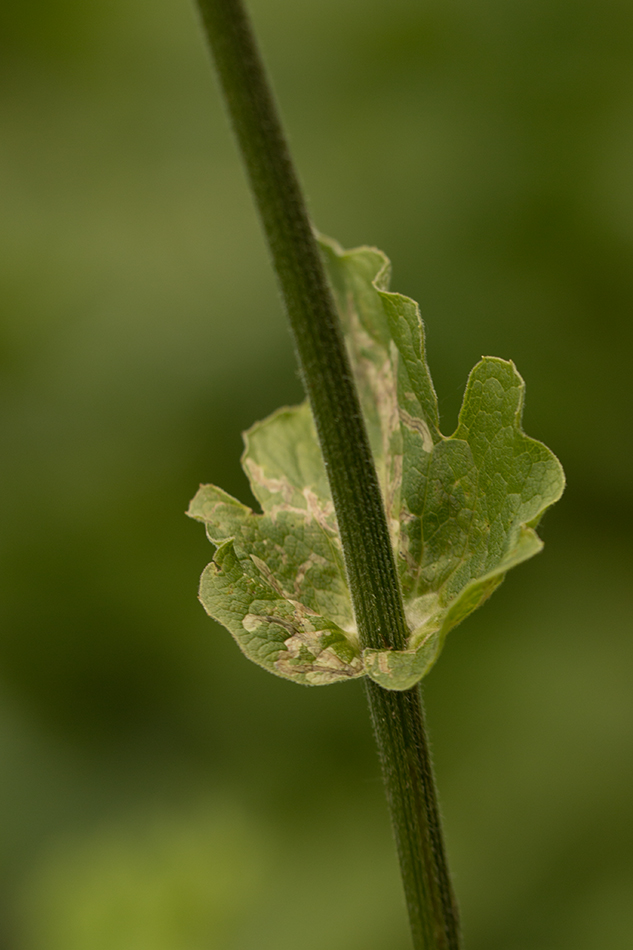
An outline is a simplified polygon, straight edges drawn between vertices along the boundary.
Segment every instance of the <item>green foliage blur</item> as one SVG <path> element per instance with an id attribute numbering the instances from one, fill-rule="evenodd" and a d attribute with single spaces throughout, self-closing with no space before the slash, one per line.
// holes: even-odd
<path id="1" fill-rule="evenodd" d="M 301 389 L 272 274 L 190 0 L 37 0 L 0 6 L 0 449 L 0 950 L 407 950 L 407 924 L 361 683 L 304 689 L 268 675 L 242 658 L 227 632 L 211 623 L 196 600 L 198 576 L 213 552 L 200 529 L 182 514 L 200 482 L 213 481 L 249 503 L 249 490 L 239 466 L 240 431 L 281 404 L 300 401 Z M 462 909 L 466 950 L 622 950 L 633 946 L 633 658 L 630 533 L 633 504 L 633 451 L 629 443 L 633 292 L 633 10 L 622 0 L 300 0 L 252 0 L 252 8 L 317 224 L 345 245 L 376 244 L 394 260 L 394 288 L 420 300 L 445 432 L 453 427 L 467 372 L 483 353 L 513 359 L 527 382 L 526 430 L 556 450 L 568 473 L 569 491 L 541 527 L 546 551 L 512 574 L 490 602 L 453 635 L 425 690 L 452 867 Z"/>

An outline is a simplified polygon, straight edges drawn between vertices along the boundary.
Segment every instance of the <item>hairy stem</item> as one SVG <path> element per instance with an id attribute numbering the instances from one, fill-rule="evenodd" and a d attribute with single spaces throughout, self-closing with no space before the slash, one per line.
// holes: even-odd
<path id="1" fill-rule="evenodd" d="M 251 26 L 241 0 L 198 0 L 226 103 L 251 184 L 288 313 L 304 383 L 311 405 L 333 497 L 361 645 L 378 649 L 404 649 L 408 630 L 377 477 L 337 314 L 303 198 Z M 419 689 L 395 694 L 369 681 L 367 691 L 397 842 L 415 950 L 459 950 L 457 915 L 447 870 Z"/>

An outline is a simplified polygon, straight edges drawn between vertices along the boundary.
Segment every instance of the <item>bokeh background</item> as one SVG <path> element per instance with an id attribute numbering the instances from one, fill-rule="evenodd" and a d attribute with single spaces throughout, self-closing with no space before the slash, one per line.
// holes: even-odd
<path id="1" fill-rule="evenodd" d="M 0 9 L 0 447 L 0 949 L 14 950 L 405 950 L 410 946 L 383 794 L 360 683 L 307 690 L 267 675 L 248 662 L 196 602 L 197 578 L 212 553 L 200 527 L 182 515 L 199 482 L 214 481 L 248 502 L 249 490 L 239 466 L 240 431 L 281 405 L 302 399 L 291 346 L 261 238 L 190 0 L 5 0 Z M 569 491 L 542 525 L 545 553 L 513 573 L 487 606 L 453 634 L 425 689 L 448 842 L 469 950 L 623 950 L 633 947 L 633 732 L 631 355 L 633 300 L 633 11 L 625 0 L 251 0 L 317 226 L 346 245 L 376 244 L 394 261 L 394 287 L 420 300 L 446 432 L 452 431 L 468 370 L 483 353 L 514 359 L 527 381 L 526 430 L 557 451 L 568 473 Z"/>

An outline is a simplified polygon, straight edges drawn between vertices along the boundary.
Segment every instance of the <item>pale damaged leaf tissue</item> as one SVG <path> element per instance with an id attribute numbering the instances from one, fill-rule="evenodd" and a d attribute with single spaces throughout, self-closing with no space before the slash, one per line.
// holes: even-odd
<path id="1" fill-rule="evenodd" d="M 407 651 L 360 649 L 334 511 L 309 405 L 281 409 L 246 432 L 242 463 L 263 513 L 259 514 L 213 485 L 201 486 L 187 514 L 203 523 L 217 552 L 201 578 L 200 598 L 209 615 L 229 629 L 246 656 L 278 675 L 313 686 L 367 675 L 388 689 L 405 690 L 423 678 L 436 661 L 447 633 L 481 604 L 501 582 L 508 570 L 542 549 L 535 528 L 544 511 L 561 496 L 565 481 L 560 463 L 547 447 L 522 433 L 521 424 L 525 385 L 512 362 L 485 356 L 470 373 L 456 431 L 449 438 L 440 433 L 437 400 L 426 361 L 424 331 L 417 303 L 388 289 L 391 266 L 382 251 L 364 247 L 346 251 L 334 242 L 321 238 L 321 247 L 340 313 L 383 495 L 410 630 Z"/>

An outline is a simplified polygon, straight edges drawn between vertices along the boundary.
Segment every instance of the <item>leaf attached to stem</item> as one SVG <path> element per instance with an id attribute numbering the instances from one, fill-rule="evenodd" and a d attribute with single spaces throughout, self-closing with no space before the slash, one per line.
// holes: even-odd
<path id="1" fill-rule="evenodd" d="M 545 445 L 525 435 L 521 427 L 525 385 L 512 362 L 484 356 L 469 376 L 456 430 L 449 438 L 440 433 L 437 399 L 426 361 L 424 331 L 417 303 L 388 289 L 391 264 L 381 251 L 366 247 L 345 251 L 335 242 L 321 237 L 321 247 L 339 311 L 381 487 L 410 632 L 406 651 L 360 649 L 345 573 L 342 550 L 324 465 L 308 403 L 280 410 L 245 433 L 244 469 L 263 513 L 256 513 L 215 486 L 201 486 L 187 514 L 205 523 L 209 539 L 218 549 L 201 578 L 200 598 L 209 615 L 228 628 L 247 657 L 278 675 L 312 686 L 368 675 L 386 689 L 406 690 L 425 676 L 438 658 L 447 633 L 489 597 L 510 568 L 539 552 L 543 545 L 535 530 L 544 511 L 561 497 L 565 478 L 559 461 Z"/>

